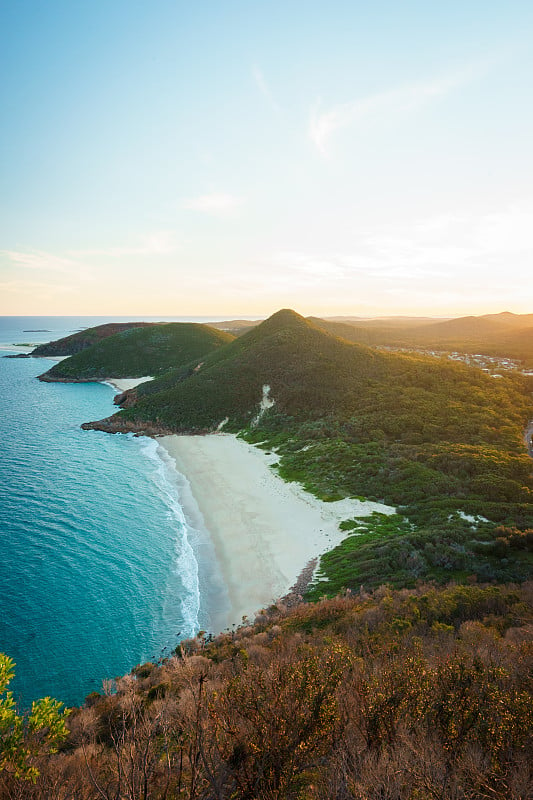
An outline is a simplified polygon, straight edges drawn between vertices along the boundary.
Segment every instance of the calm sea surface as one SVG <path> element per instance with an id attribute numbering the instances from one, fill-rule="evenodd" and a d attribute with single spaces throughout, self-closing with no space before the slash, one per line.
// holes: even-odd
<path id="1" fill-rule="evenodd" d="M 48 694 L 69 704 L 79 704 L 89 692 L 100 689 L 103 679 L 127 673 L 135 664 L 168 654 L 180 639 L 194 634 L 198 628 L 199 598 L 197 564 L 179 502 L 177 476 L 171 464 L 153 439 L 82 431 L 79 424 L 112 414 L 114 389 L 104 384 L 54 384 L 39 382 L 35 377 L 49 368 L 51 362 L 41 359 L 6 359 L 0 350 L 0 650 L 16 660 L 15 697 L 25 708 L 33 700 Z M 11 318 L 0 318 L 1 346 L 48 341 L 111 318 Z"/>

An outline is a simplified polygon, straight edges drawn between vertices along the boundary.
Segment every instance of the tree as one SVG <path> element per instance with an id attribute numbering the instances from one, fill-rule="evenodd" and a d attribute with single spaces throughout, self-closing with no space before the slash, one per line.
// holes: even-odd
<path id="1" fill-rule="evenodd" d="M 31 712 L 25 715 L 18 714 L 12 691 L 8 691 L 8 686 L 14 675 L 15 662 L 6 655 L 0 653 L 0 770 L 4 770 L 15 777 L 35 782 L 39 772 L 33 761 L 37 756 L 57 752 L 58 745 L 68 736 L 66 721 L 70 709 L 61 710 L 63 704 L 49 697 L 33 702 Z"/>

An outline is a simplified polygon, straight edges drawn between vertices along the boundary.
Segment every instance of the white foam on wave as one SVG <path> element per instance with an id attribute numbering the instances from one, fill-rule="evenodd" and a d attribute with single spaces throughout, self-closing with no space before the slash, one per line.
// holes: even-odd
<path id="1" fill-rule="evenodd" d="M 179 598 L 183 623 L 181 632 L 182 638 L 194 636 L 199 629 L 200 591 L 198 562 L 191 544 L 190 538 L 193 533 L 188 524 L 179 501 L 179 495 L 177 477 L 174 462 L 162 447 L 153 439 L 146 437 L 139 437 L 139 441 L 145 455 L 154 463 L 155 467 L 153 478 L 160 496 L 167 508 L 171 519 L 174 523 L 176 532 L 174 569 L 185 591 L 185 595 Z"/>

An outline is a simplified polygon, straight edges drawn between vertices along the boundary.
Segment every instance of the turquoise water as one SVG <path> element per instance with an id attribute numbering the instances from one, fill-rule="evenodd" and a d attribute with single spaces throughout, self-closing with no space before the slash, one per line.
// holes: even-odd
<path id="1" fill-rule="evenodd" d="M 178 475 L 154 440 L 80 430 L 80 423 L 110 415 L 114 390 L 105 384 L 43 384 L 35 378 L 51 364 L 41 359 L 0 359 L 0 532 L 2 547 L 0 563 L 0 650 L 16 660 L 15 696 L 24 707 L 40 696 L 51 695 L 69 704 L 79 704 L 89 692 L 101 689 L 102 680 L 126 673 L 136 664 L 168 654 L 180 639 L 194 634 L 198 628 L 199 604 L 198 565 L 191 544 L 194 533 L 187 528 L 178 499 Z M 55 321 L 51 333 L 23 333 L 23 329 L 52 328 L 50 320 L 4 320 L 0 326 L 0 342 L 48 341 L 84 325 L 78 320 Z"/>

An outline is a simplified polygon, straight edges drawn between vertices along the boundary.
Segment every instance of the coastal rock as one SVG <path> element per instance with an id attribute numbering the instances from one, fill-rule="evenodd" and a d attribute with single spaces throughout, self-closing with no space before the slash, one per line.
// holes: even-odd
<path id="1" fill-rule="evenodd" d="M 83 423 L 80 427 L 84 430 L 98 430 L 109 433 L 132 433 L 136 435 L 152 436 L 169 435 L 175 432 L 167 427 L 161 426 L 156 423 L 151 422 L 133 421 L 123 419 L 118 416 L 113 416 L 97 421 Z"/>
<path id="2" fill-rule="evenodd" d="M 299 575 L 295 583 L 286 595 L 282 597 L 280 601 L 287 609 L 304 602 L 303 596 L 310 585 L 313 579 L 319 560 L 318 558 L 312 558 L 306 565 Z"/>
<path id="3" fill-rule="evenodd" d="M 127 408 L 135 404 L 137 400 L 137 393 L 135 389 L 128 389 L 116 395 L 113 400 L 114 404 L 123 408 Z"/>
<path id="4" fill-rule="evenodd" d="M 95 382 L 96 378 L 84 378 L 62 377 L 57 377 L 49 372 L 46 372 L 38 376 L 38 380 L 44 382 L 76 383 L 91 382 Z"/>

